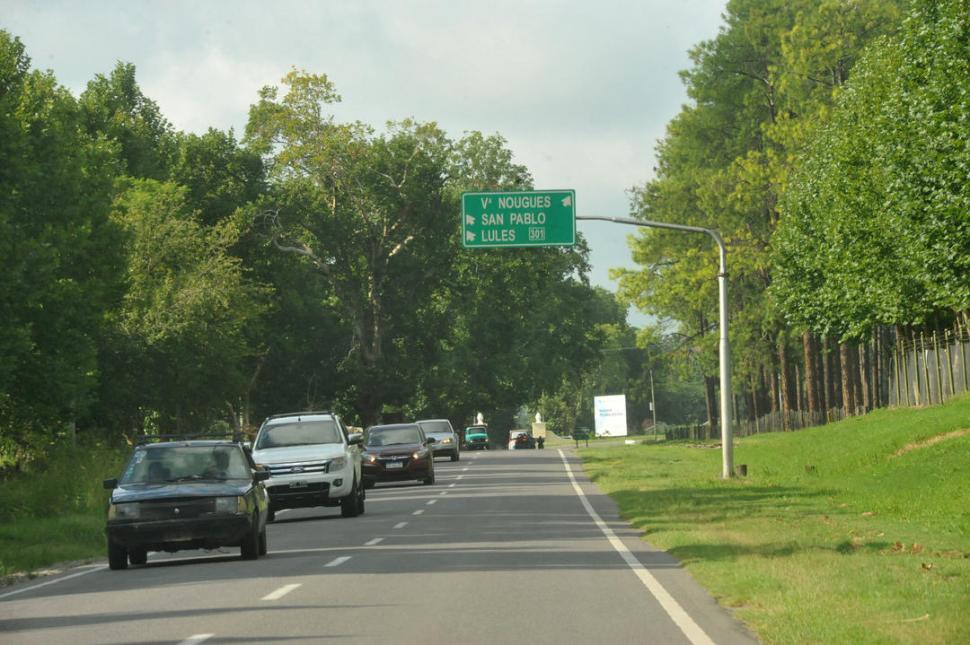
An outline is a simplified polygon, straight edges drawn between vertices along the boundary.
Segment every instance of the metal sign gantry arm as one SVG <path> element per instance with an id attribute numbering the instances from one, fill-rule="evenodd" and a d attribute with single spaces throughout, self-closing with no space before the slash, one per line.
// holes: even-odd
<path id="1" fill-rule="evenodd" d="M 733 446 L 731 408 L 733 397 L 731 382 L 731 371 L 728 329 L 727 292 L 727 256 L 725 244 L 719 234 L 714 230 L 700 227 L 619 217 L 591 216 L 576 216 L 575 220 L 597 220 L 643 227 L 659 228 L 706 234 L 712 237 L 719 247 L 720 267 L 718 275 L 719 295 L 719 330 L 720 406 L 720 417 L 722 444 L 722 478 L 727 479 L 733 477 Z"/>

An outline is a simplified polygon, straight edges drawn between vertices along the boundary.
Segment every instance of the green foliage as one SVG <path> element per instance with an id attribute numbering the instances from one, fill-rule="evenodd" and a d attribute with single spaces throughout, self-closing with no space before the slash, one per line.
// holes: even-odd
<path id="1" fill-rule="evenodd" d="M 163 117 L 157 104 L 143 94 L 135 79 L 135 68 L 132 64 L 119 62 L 108 76 L 98 74 L 81 95 L 78 102 L 83 126 L 92 137 L 102 137 L 117 144 L 126 172 L 129 176 L 143 178 L 164 179 L 175 148 L 175 142 L 171 125 Z"/>
<path id="2" fill-rule="evenodd" d="M 175 184 L 133 179 L 125 184 L 115 203 L 114 219 L 125 232 L 127 291 L 116 320 L 114 354 L 106 367 L 111 370 L 111 391 L 104 391 L 105 400 L 113 400 L 112 414 L 128 416 L 123 427 L 140 426 L 139 409 L 144 406 L 163 412 L 164 426 L 198 431 L 212 421 L 212 414 L 234 400 L 245 381 L 241 369 L 242 361 L 253 352 L 245 333 L 248 324 L 260 315 L 261 290 L 246 281 L 239 259 L 227 253 L 235 239 L 219 228 L 207 229 L 198 223 L 198 214 L 188 209 L 186 189 Z"/>
<path id="3" fill-rule="evenodd" d="M 83 134 L 77 103 L 50 73 L 29 72 L 29 61 L 19 40 L 0 30 L 0 260 L 0 453 L 24 458 L 47 447 L 68 419 L 76 418 L 89 408 L 98 379 L 97 342 L 102 326 L 102 313 L 114 296 L 118 271 L 117 234 L 107 217 L 111 195 L 111 182 L 116 171 L 110 144 Z"/>
<path id="4" fill-rule="evenodd" d="M 53 450 L 42 460 L 33 462 L 26 472 L 2 477 L 0 489 L 0 576 L 32 570 L 60 562 L 102 556 L 104 552 L 104 525 L 107 494 L 102 485 L 104 479 L 118 476 L 131 451 L 112 442 L 90 437 L 76 445 L 63 444 Z"/>
<path id="5" fill-rule="evenodd" d="M 964 1 L 915 3 L 898 36 L 880 41 L 868 51 L 840 98 L 831 119 L 810 147 L 785 204 L 786 217 L 775 238 L 777 279 L 772 291 L 791 322 L 849 338 L 864 338 L 875 324 L 918 325 L 940 310 L 967 311 L 970 305 L 970 193 L 966 180 L 970 164 L 970 53 L 965 36 L 970 28 L 970 6 Z"/>
<path id="6" fill-rule="evenodd" d="M 669 125 L 666 136 L 659 145 L 656 177 L 633 191 L 633 213 L 646 219 L 697 225 L 717 230 L 727 243 L 732 346 L 735 376 L 746 381 L 756 380 L 763 367 L 773 368 L 776 345 L 784 342 L 783 323 L 765 292 L 778 268 L 771 254 L 772 237 L 781 216 L 779 204 L 787 192 L 792 172 L 799 166 L 801 149 L 830 112 L 834 96 L 848 77 L 865 44 L 896 26 L 899 14 L 897 3 L 873 0 L 848 3 L 837 0 L 771 0 L 733 0 L 728 3 L 724 27 L 715 39 L 699 44 L 691 53 L 693 67 L 682 74 L 691 101 Z M 716 338 L 711 332 L 717 320 L 717 251 L 705 236 L 643 229 L 632 244 L 635 260 L 644 270 L 618 272 L 622 297 L 650 314 L 675 321 L 681 333 L 695 340 L 704 375 L 716 374 Z"/>

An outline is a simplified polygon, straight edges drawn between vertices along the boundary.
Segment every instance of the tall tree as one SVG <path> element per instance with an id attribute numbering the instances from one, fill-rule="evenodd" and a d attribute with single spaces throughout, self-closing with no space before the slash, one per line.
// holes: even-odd
<path id="1" fill-rule="evenodd" d="M 112 145 L 84 135 L 76 101 L 50 74 L 30 70 L 30 61 L 20 40 L 0 30 L 0 438 L 0 451 L 26 456 L 49 445 L 52 438 L 89 408 L 98 379 L 97 342 L 102 327 L 103 315 L 114 297 L 120 265 L 116 232 L 108 218 L 115 166 Z"/>
<path id="2" fill-rule="evenodd" d="M 324 276 L 333 289 L 334 303 L 353 332 L 352 360 L 344 366 L 353 373 L 353 404 L 365 423 L 376 421 L 385 403 L 403 403 L 413 390 L 414 374 L 422 364 L 411 354 L 423 345 L 420 318 L 433 311 L 421 307 L 451 262 L 453 249 L 443 243 L 457 224 L 442 198 L 449 141 L 435 125 L 405 121 L 389 125 L 387 132 L 380 135 L 361 123 L 340 124 L 322 111 L 325 105 L 340 99 L 326 76 L 292 71 L 281 82 L 287 88 L 283 96 L 275 86 L 262 89 L 259 102 L 251 108 L 245 139 L 252 149 L 265 157 L 274 191 L 266 220 L 273 243 L 280 251 L 296 254 Z M 403 335 L 404 328 L 416 335 Z"/>

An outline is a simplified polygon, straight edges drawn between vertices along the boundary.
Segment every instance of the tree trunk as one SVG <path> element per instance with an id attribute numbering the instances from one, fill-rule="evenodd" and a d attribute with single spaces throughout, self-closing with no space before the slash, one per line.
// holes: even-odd
<path id="1" fill-rule="evenodd" d="M 770 412 L 773 414 L 779 412 L 779 400 L 777 388 L 777 381 L 775 375 L 773 362 L 768 364 L 770 365 L 763 366 L 765 379 L 768 384 L 768 388 L 770 399 Z"/>
<path id="2" fill-rule="evenodd" d="M 790 363 L 787 351 L 787 339 L 785 333 L 781 332 L 778 337 L 777 345 L 780 379 L 781 409 L 786 413 L 793 409 L 791 381 L 790 376 Z"/>
<path id="3" fill-rule="evenodd" d="M 827 417 L 828 412 L 833 406 L 834 399 L 832 392 L 833 388 L 831 370 L 831 356 L 829 338 L 825 336 L 822 343 L 822 394 L 823 392 L 822 402 Z"/>
<path id="4" fill-rule="evenodd" d="M 854 414 L 854 406 L 851 368 L 850 351 L 848 345 L 842 341 L 839 345 L 840 368 L 841 376 L 842 404 L 844 412 L 847 416 Z"/>
<path id="5" fill-rule="evenodd" d="M 817 370 L 815 348 L 815 344 L 811 332 L 806 330 L 802 335 L 804 358 L 804 377 L 806 396 L 806 406 L 810 415 L 814 415 L 817 411 L 818 407 L 817 380 Z"/>
<path id="6" fill-rule="evenodd" d="M 704 376 L 705 386 L 705 395 L 708 419 L 708 438 L 715 436 L 715 430 L 718 418 L 715 385 L 718 377 Z"/>
<path id="7" fill-rule="evenodd" d="M 865 411 L 871 410 L 870 385 L 868 375 L 867 349 L 865 341 L 858 346 L 858 356 L 861 397 L 861 405 Z"/>

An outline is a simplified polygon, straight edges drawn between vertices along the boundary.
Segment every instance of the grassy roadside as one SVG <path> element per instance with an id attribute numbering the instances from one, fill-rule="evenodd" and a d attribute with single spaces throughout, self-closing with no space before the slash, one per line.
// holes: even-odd
<path id="1" fill-rule="evenodd" d="M 618 502 L 624 518 L 645 532 L 645 539 L 677 556 L 704 586 L 768 643 L 844 642 L 861 643 L 970 643 L 970 433 L 958 432 L 970 428 L 970 397 L 940 407 L 883 411 L 816 429 L 751 437 L 736 442 L 735 462 L 749 465 L 748 478 L 720 481 L 720 451 L 709 446 L 662 444 L 580 449 L 585 467 L 592 479 Z"/>
<path id="2" fill-rule="evenodd" d="M 107 492 L 102 489 L 102 480 L 119 474 L 129 451 L 94 444 L 71 449 L 64 449 L 52 455 L 43 466 L 34 471 L 4 478 L 0 483 L 0 581 L 17 579 L 59 562 L 90 559 L 104 556 L 104 517 Z"/>

